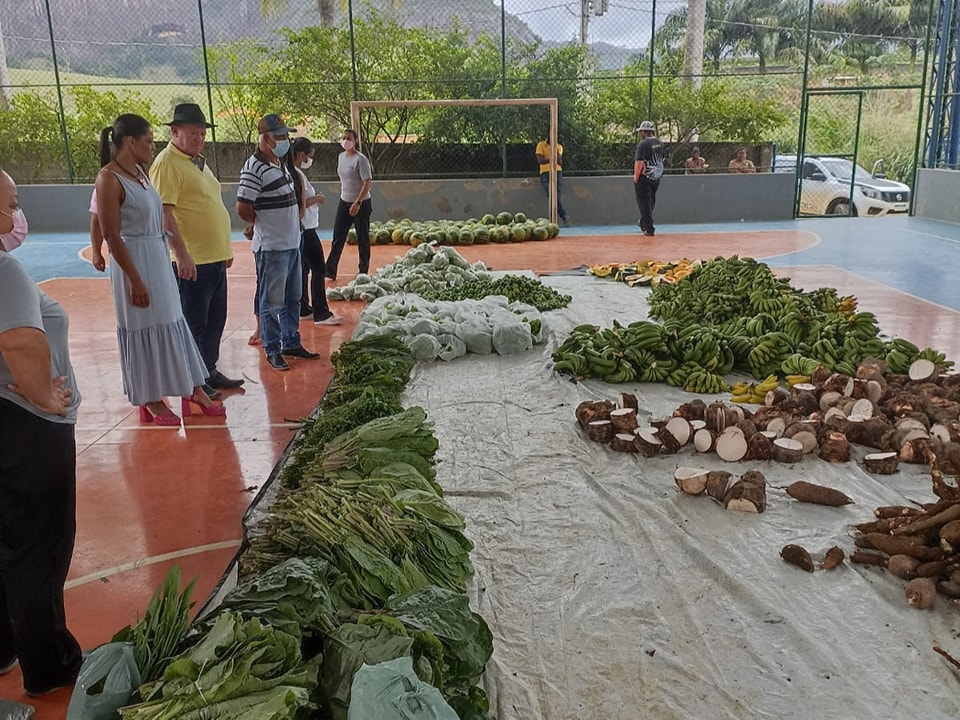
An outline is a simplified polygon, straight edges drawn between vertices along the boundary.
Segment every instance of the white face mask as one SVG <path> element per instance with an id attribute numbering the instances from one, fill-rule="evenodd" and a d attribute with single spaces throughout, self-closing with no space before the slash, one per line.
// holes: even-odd
<path id="1" fill-rule="evenodd" d="M 355 144 L 353 140 L 345 139 L 340 141 L 341 146 L 344 150 L 349 151 L 354 150 Z"/>
<path id="2" fill-rule="evenodd" d="M 301 162 L 300 168 L 304 170 L 308 169 L 312 166 L 313 160 L 313 158 L 307 158 L 302 164 Z"/>

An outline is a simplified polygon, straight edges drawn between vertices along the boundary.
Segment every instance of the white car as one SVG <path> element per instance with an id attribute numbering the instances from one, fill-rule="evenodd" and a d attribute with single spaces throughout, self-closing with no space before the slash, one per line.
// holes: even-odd
<path id="1" fill-rule="evenodd" d="M 831 215 L 878 216 L 895 213 L 908 213 L 910 203 L 910 187 L 902 183 L 886 179 L 882 172 L 876 172 L 878 166 L 882 167 L 882 161 L 877 162 L 874 175 L 845 158 L 821 156 L 804 156 L 800 176 L 800 215 Z M 791 172 L 796 170 L 797 155 L 777 155 L 773 172 Z M 851 198 L 853 202 L 852 213 L 850 205 Z M 851 195 L 851 177 L 853 181 Z"/>

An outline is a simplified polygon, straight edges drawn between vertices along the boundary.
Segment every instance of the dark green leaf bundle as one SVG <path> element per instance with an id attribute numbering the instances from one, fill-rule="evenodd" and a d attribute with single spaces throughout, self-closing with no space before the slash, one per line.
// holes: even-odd
<path id="1" fill-rule="evenodd" d="M 553 310 L 565 307 L 571 302 L 571 296 L 561 294 L 536 279 L 518 275 L 505 275 L 499 278 L 491 280 L 475 280 L 453 287 L 425 290 L 419 293 L 427 299 L 437 301 L 455 301 L 467 299 L 481 299 L 488 296 L 497 295 L 506 296 L 511 302 L 516 301 L 530 305 L 541 311 Z"/>

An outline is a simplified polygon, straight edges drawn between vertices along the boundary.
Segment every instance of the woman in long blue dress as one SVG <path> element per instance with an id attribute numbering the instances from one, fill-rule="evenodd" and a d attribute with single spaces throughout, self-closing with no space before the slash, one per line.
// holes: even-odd
<path id="1" fill-rule="evenodd" d="M 167 240 L 162 227 L 162 202 L 143 169 L 151 160 L 154 148 L 152 129 L 148 121 L 135 114 L 122 114 L 101 135 L 101 170 L 96 181 L 99 218 L 104 238 L 110 250 L 110 275 L 117 320 L 117 332 L 124 391 L 131 403 L 140 407 L 140 420 L 166 426 L 180 426 L 180 419 L 163 401 L 164 396 L 180 396 L 183 415 L 190 415 L 194 404 L 206 415 L 224 416 L 225 408 L 208 397 L 201 387 L 206 376 L 206 368 L 182 311 Z"/>

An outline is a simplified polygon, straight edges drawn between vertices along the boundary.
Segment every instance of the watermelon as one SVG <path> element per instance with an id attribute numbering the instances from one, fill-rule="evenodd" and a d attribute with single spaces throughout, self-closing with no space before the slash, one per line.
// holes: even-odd
<path id="1" fill-rule="evenodd" d="M 412 231 L 409 242 L 413 247 L 417 247 L 425 241 L 425 237 L 421 232 L 417 231 Z"/>
<path id="2" fill-rule="evenodd" d="M 541 241 L 549 239 L 549 232 L 546 227 L 538 226 L 533 229 L 531 236 L 533 240 Z"/>
<path id="3" fill-rule="evenodd" d="M 510 236 L 510 242 L 522 242 L 528 239 L 527 231 L 524 227 L 519 225 L 515 225 L 511 231 Z"/>
<path id="4" fill-rule="evenodd" d="M 484 225 L 495 225 L 497 221 L 495 216 L 492 214 L 486 214 L 482 217 L 480 222 Z"/>
<path id="5" fill-rule="evenodd" d="M 475 244 L 485 244 L 491 241 L 491 229 L 485 226 L 480 226 L 474 230 L 474 240 Z"/>
<path id="6" fill-rule="evenodd" d="M 347 239 L 347 244 L 354 245 L 358 244 L 357 234 L 355 229 L 351 228 L 348 232 Z"/>
<path id="7" fill-rule="evenodd" d="M 507 225 L 513 222 L 513 215 L 508 212 L 502 212 L 497 215 L 496 220 L 498 225 Z"/>
<path id="8" fill-rule="evenodd" d="M 459 233 L 459 244 L 464 245 L 472 245 L 474 242 L 474 235 L 472 231 L 468 229 L 462 229 Z"/>
<path id="9" fill-rule="evenodd" d="M 513 223 L 524 223 L 528 220 L 523 212 L 517 213 L 513 216 Z"/>
<path id="10" fill-rule="evenodd" d="M 560 232 L 560 226 L 554 223 L 549 223 L 547 227 L 549 234 L 549 238 L 554 238 L 558 236 Z"/>

